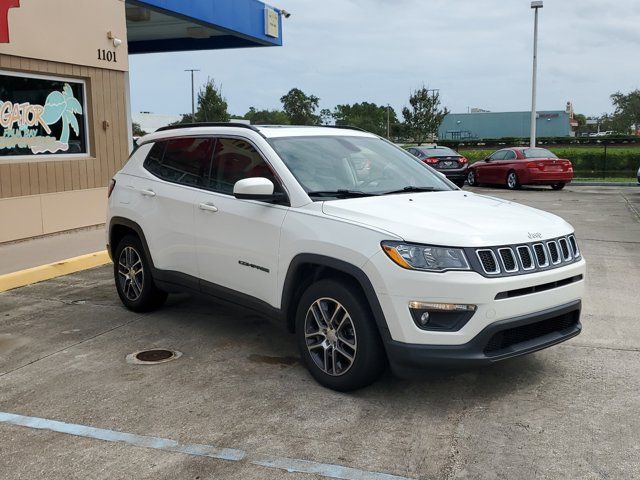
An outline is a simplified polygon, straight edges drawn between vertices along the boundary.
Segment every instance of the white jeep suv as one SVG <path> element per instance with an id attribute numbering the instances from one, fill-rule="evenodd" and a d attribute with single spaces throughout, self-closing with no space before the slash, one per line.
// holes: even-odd
<path id="1" fill-rule="evenodd" d="M 408 153 L 378 136 L 358 130 L 327 127 L 256 127 L 239 124 L 206 124 L 162 129 L 144 137 L 126 165 L 115 175 L 110 188 L 107 242 L 112 257 L 117 291 L 125 306 L 137 312 L 158 308 L 170 292 L 189 291 L 212 295 L 282 320 L 295 335 L 305 365 L 320 384 L 343 392 L 373 383 L 388 363 L 396 374 L 412 375 L 431 366 L 487 364 L 549 347 L 579 334 L 585 267 L 571 225 L 555 215 L 503 200 L 461 190 Z"/>

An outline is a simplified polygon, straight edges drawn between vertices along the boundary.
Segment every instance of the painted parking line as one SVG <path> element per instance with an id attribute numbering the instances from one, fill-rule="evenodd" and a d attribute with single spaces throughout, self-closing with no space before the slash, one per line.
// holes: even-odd
<path id="1" fill-rule="evenodd" d="M 412 480 L 407 477 L 378 472 L 362 470 L 354 468 L 305 460 L 249 453 L 242 450 L 215 447 L 211 445 L 181 443 L 171 439 L 121 432 L 47 419 L 0 412 L 0 423 L 42 430 L 47 430 L 59 433 L 111 442 L 123 443 L 137 447 L 154 449 L 183 454 L 237 462 L 242 461 L 263 467 L 284 470 L 291 473 L 303 473 L 314 474 L 333 479 L 354 480 Z"/>

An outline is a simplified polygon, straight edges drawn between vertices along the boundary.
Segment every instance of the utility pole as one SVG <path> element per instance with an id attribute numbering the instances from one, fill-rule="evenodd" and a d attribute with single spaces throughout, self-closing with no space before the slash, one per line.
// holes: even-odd
<path id="1" fill-rule="evenodd" d="M 194 74 L 195 72 L 199 72 L 201 70 L 195 69 L 186 69 L 185 72 L 191 72 L 191 87 L 192 109 L 192 123 L 195 123 L 195 93 L 194 78 Z"/>
<path id="2" fill-rule="evenodd" d="M 538 33 L 538 15 L 539 9 L 543 8 L 543 1 L 541 0 L 531 1 L 531 8 L 535 10 L 534 17 L 534 36 L 533 59 L 532 90 L 531 124 L 530 143 L 530 147 L 533 148 L 536 146 L 536 133 L 537 113 L 536 109 L 537 69 L 537 55 Z"/>
<path id="3" fill-rule="evenodd" d="M 387 139 L 390 139 L 390 105 L 387 105 Z"/>

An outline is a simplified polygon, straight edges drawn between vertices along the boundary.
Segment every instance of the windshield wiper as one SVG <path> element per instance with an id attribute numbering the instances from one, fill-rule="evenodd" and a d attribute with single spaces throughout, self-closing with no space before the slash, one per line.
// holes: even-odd
<path id="1" fill-rule="evenodd" d="M 378 194 L 352 190 L 344 189 L 336 189 L 338 190 L 315 191 L 307 192 L 310 197 L 316 196 L 323 197 L 352 198 L 374 196 L 378 195 Z"/>
<path id="2" fill-rule="evenodd" d="M 381 195 L 395 194 L 408 193 L 426 192 L 441 191 L 443 190 L 433 187 L 423 187 L 407 186 L 401 189 L 385 192 Z"/>

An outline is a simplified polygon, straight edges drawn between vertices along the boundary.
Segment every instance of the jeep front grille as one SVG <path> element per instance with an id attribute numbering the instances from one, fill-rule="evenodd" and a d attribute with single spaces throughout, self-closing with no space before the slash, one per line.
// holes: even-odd
<path id="1" fill-rule="evenodd" d="M 472 268 L 485 276 L 492 277 L 517 275 L 561 267 L 580 260 L 580 253 L 574 235 L 570 235 L 534 243 L 515 245 L 507 245 L 492 247 L 486 247 L 474 249 L 466 249 Z"/>
<path id="2" fill-rule="evenodd" d="M 498 265 L 495 253 L 490 249 L 481 249 L 476 252 L 479 260 L 485 273 L 490 274 L 500 274 L 500 269 Z"/>

